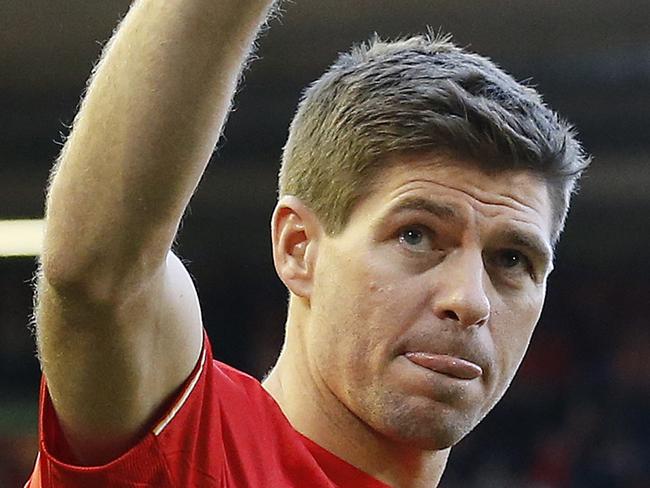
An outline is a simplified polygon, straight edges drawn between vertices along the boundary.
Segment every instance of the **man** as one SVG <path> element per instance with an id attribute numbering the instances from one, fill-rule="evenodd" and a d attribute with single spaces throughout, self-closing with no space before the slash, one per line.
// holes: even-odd
<path id="1" fill-rule="evenodd" d="M 440 480 L 451 448 L 486 415 L 506 390 L 522 358 L 541 311 L 555 243 L 561 231 L 574 184 L 588 162 L 570 128 L 543 104 L 534 90 L 520 85 L 486 59 L 463 51 L 443 38 L 418 37 L 390 44 L 375 40 L 344 55 L 306 91 L 290 130 L 280 173 L 280 196 L 271 221 L 275 268 L 290 293 L 285 343 L 277 363 L 263 384 L 214 360 L 202 329 L 198 299 L 187 271 L 170 250 L 179 222 L 221 132 L 243 62 L 273 3 L 265 0 L 136 0 L 100 61 L 55 171 L 48 196 L 46 236 L 38 289 L 38 345 L 43 368 L 40 453 L 29 487 L 260 486 L 432 487 Z"/>

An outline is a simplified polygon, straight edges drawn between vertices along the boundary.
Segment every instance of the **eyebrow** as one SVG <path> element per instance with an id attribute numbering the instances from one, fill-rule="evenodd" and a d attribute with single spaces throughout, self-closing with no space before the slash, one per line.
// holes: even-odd
<path id="1" fill-rule="evenodd" d="M 384 228 L 394 215 L 408 211 L 424 211 L 442 220 L 449 220 L 460 219 L 461 215 L 457 208 L 453 206 L 436 202 L 422 197 L 411 196 L 401 199 L 395 204 L 381 217 L 371 226 L 376 229 Z"/>
<path id="2" fill-rule="evenodd" d="M 442 219 L 455 219 L 460 217 L 458 210 L 454 207 L 436 202 L 420 197 L 409 197 L 401 200 L 389 210 L 388 214 L 394 214 L 409 210 L 424 211 Z"/>

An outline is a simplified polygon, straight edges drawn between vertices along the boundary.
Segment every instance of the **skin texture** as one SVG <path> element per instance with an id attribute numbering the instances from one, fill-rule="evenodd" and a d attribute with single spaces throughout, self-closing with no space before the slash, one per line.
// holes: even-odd
<path id="1" fill-rule="evenodd" d="M 291 291 L 287 337 L 280 359 L 265 384 L 296 428 L 357 466 L 394 486 L 431 486 L 439 481 L 451 446 L 474 428 L 504 394 L 521 362 L 542 309 L 551 262 L 551 207 L 545 183 L 530 173 L 513 171 L 489 176 L 467 162 L 420 155 L 394 159 L 376 181 L 371 193 L 356 206 L 343 233 L 332 237 L 324 233 L 315 215 L 299 201 L 290 197 L 279 202 L 273 218 L 274 255 L 279 275 Z M 483 370 L 477 378 L 461 379 L 418 366 L 404 356 L 406 352 L 442 354 L 471 361 Z"/>

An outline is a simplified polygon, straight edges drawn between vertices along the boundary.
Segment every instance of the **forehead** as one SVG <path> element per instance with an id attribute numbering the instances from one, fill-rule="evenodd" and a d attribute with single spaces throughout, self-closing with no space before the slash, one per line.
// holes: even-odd
<path id="1" fill-rule="evenodd" d="M 378 216 L 399 210 L 420 208 L 451 218 L 462 219 L 483 217 L 486 224 L 507 224 L 530 227 L 543 239 L 550 243 L 552 224 L 552 208 L 547 185 L 542 179 L 530 171 L 518 170 L 488 173 L 469 161 L 434 155 L 395 156 L 377 175 L 368 194 L 360 203 L 359 207 L 368 217 L 368 211 Z"/>

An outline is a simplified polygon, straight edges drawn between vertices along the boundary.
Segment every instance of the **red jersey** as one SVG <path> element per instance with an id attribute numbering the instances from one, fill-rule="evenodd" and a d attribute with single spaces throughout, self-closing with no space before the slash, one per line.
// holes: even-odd
<path id="1" fill-rule="evenodd" d="M 103 466 L 83 467 L 62 462 L 70 457 L 44 382 L 41 387 L 39 425 L 39 451 L 34 472 L 24 488 L 102 488 L 151 487 L 162 488 L 261 487 L 278 488 L 299 487 L 303 488 L 338 487 L 361 488 L 384 488 L 388 486 L 327 451 L 295 430 L 284 415 L 278 405 L 256 379 L 213 359 L 207 335 L 200 360 L 168 411 L 138 443 L 117 459 Z"/>

